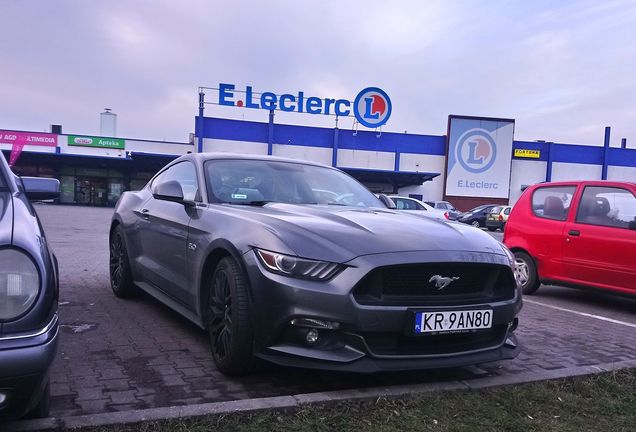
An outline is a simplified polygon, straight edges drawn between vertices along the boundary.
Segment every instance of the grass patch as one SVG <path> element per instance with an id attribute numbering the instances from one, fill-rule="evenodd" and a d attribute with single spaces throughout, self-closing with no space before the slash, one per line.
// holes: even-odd
<path id="1" fill-rule="evenodd" d="M 305 407 L 291 412 L 266 412 L 192 418 L 118 426 L 83 428 L 80 432 L 156 432 L 161 431 L 182 432 L 237 431 L 245 432 L 270 431 L 282 432 L 289 431 L 486 431 L 607 431 L 636 431 L 636 369 L 587 376 L 494 388 L 477 391 L 460 391 L 429 394 L 403 399 L 382 399 L 372 402 L 349 402 Z"/>

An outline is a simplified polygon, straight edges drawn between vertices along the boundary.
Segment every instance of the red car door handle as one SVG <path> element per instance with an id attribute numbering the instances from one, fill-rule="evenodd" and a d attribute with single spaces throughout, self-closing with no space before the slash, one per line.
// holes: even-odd
<path id="1" fill-rule="evenodd" d="M 570 230 L 568 233 L 569 235 L 574 236 L 580 236 L 580 231 L 576 230 Z"/>

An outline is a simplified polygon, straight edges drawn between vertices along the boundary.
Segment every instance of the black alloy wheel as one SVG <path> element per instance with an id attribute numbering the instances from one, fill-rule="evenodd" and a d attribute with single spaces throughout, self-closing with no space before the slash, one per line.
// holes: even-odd
<path id="1" fill-rule="evenodd" d="M 229 375 L 239 375 L 247 373 L 252 369 L 253 363 L 252 347 L 253 343 L 253 325 L 249 305 L 247 284 L 246 279 L 241 269 L 234 259 L 226 257 L 219 262 L 212 276 L 208 312 L 209 317 L 208 328 L 213 358 L 218 369 L 222 372 Z"/>
<path id="2" fill-rule="evenodd" d="M 212 347 L 215 357 L 221 361 L 225 360 L 229 354 L 231 349 L 232 335 L 232 298 L 226 271 L 216 271 L 213 284 L 212 297 L 210 303 L 211 323 L 210 330 L 213 343 Z"/>
<path id="3" fill-rule="evenodd" d="M 111 286 L 112 291 L 117 297 L 124 298 L 134 297 L 138 292 L 137 288 L 133 284 L 125 242 L 123 236 L 123 232 L 119 224 L 112 232 L 110 240 L 110 249 L 109 270 Z"/>

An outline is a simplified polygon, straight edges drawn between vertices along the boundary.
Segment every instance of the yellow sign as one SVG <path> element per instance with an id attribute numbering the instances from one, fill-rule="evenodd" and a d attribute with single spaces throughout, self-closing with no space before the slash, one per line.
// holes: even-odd
<path id="1" fill-rule="evenodd" d="M 515 149 L 514 151 L 514 155 L 515 157 L 528 158 L 533 158 L 537 159 L 540 158 L 541 151 L 539 150 L 523 149 Z"/>

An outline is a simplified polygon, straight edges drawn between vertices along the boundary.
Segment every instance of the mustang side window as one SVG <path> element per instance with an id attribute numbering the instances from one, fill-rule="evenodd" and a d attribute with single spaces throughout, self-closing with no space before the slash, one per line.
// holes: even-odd
<path id="1" fill-rule="evenodd" d="M 190 162 L 184 161 L 170 167 L 154 179 L 152 185 L 153 189 L 157 184 L 174 181 L 178 182 L 181 186 L 183 194 L 184 200 L 191 201 L 197 200 L 198 196 L 198 184 L 194 165 Z"/>
<path id="2" fill-rule="evenodd" d="M 630 191 L 621 188 L 607 187 L 587 186 L 584 191 L 577 211 L 576 222 L 578 223 L 630 229 L 630 224 L 634 225 L 636 222 L 636 199 Z"/>
<path id="3" fill-rule="evenodd" d="M 566 220 L 574 193 L 577 186 L 548 186 L 538 188 L 533 192 L 532 201 L 532 208 L 534 215 L 544 218 L 562 221 Z"/>

